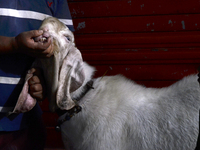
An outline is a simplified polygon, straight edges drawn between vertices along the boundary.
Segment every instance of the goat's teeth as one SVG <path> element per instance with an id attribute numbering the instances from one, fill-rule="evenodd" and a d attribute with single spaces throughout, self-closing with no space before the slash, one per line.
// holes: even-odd
<path id="1" fill-rule="evenodd" d="M 45 41 L 46 39 L 47 38 L 42 38 L 42 41 Z"/>
<path id="2" fill-rule="evenodd" d="M 44 37 L 42 38 L 38 41 L 43 42 L 47 40 L 48 39 Z"/>

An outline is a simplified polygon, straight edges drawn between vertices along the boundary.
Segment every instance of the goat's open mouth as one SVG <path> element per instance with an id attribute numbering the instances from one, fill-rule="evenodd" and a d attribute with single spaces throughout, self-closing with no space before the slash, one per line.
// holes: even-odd
<path id="1" fill-rule="evenodd" d="M 49 33 L 46 31 L 42 34 L 44 35 L 41 35 L 35 38 L 34 39 L 35 42 L 39 42 L 43 43 L 47 42 L 49 37 L 50 37 Z"/>

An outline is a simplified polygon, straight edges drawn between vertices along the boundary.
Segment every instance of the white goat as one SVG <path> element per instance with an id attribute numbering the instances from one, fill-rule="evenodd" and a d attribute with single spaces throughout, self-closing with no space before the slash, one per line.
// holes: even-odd
<path id="1" fill-rule="evenodd" d="M 146 88 L 120 75 L 100 77 L 96 79 L 92 79 L 94 68 L 83 62 L 79 51 L 75 48 L 73 35 L 66 26 L 54 18 L 49 18 L 44 21 L 41 27 L 46 33 L 39 39 L 44 39 L 49 36 L 52 37 L 55 49 L 54 57 L 47 59 L 38 59 L 34 65 L 42 67 L 44 70 L 45 77 L 48 88 L 50 104 L 50 108 L 53 112 L 58 108 L 68 110 L 78 105 L 82 108 L 81 112 L 74 115 L 69 121 L 65 121 L 66 114 L 61 115 L 59 119 L 61 128 L 62 138 L 66 148 L 70 147 L 76 150 L 193 150 L 196 145 L 199 129 L 200 88 L 197 81 L 198 77 L 194 75 L 189 76 L 174 84 L 168 87 L 159 89 L 153 88 Z M 94 81 L 91 89 L 86 86 L 89 81 Z"/>

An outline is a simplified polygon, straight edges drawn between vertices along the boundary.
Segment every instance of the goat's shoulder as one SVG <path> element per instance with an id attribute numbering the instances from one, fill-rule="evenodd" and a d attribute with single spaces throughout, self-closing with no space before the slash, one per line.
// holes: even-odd
<path id="1" fill-rule="evenodd" d="M 144 87 L 140 85 L 139 85 L 132 80 L 129 79 L 120 74 L 112 76 L 106 76 L 97 78 L 95 81 L 96 83 L 104 85 L 109 87 L 118 88 L 125 86 L 139 86 Z"/>

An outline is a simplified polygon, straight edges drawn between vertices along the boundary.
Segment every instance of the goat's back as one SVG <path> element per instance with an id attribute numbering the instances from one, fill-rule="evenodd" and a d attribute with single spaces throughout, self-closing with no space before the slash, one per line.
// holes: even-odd
<path id="1" fill-rule="evenodd" d="M 189 76 L 169 87 L 160 89 L 146 88 L 135 83 L 119 75 L 118 76 L 98 78 L 94 80 L 94 89 L 92 89 L 82 98 L 80 103 L 83 108 L 82 112 L 78 114 L 68 122 L 66 122 L 61 126 L 64 143 L 66 138 L 69 138 L 73 144 L 75 149 L 88 150 L 115 150 L 187 150 L 195 148 L 198 134 L 198 122 L 199 116 L 200 94 L 199 87 L 196 76 Z"/>

